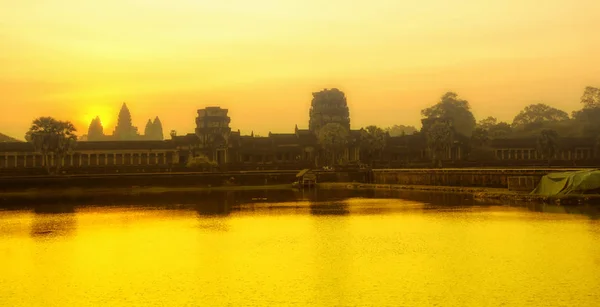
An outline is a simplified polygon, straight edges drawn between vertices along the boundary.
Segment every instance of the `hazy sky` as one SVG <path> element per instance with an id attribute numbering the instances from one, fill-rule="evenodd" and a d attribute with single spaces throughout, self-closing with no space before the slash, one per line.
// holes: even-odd
<path id="1" fill-rule="evenodd" d="M 181 134 L 193 131 L 196 109 L 216 105 L 231 109 L 232 127 L 246 133 L 291 132 L 296 124 L 307 128 L 311 92 L 336 86 L 347 93 L 353 129 L 367 125 L 420 124 L 420 109 L 435 103 L 444 92 L 451 90 L 470 101 L 477 118 L 491 115 L 510 121 L 526 104 L 544 102 L 569 112 L 580 107 L 578 101 L 586 85 L 600 86 L 600 0 L 453 0 L 372 0 L 366 1 L 326 0 L 179 0 L 175 1 L 137 0 L 0 0 L 0 132 L 22 138 L 33 118 L 47 115 L 73 121 L 83 134 L 92 117 L 100 115 L 107 131 L 112 132 L 121 102 L 128 102 L 135 122 L 142 130 L 148 118 L 160 115 L 166 134 L 173 128 Z"/>

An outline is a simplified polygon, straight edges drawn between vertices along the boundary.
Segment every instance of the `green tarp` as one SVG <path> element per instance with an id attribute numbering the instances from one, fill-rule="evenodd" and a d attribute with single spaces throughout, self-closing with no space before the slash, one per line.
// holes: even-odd
<path id="1" fill-rule="evenodd" d="M 535 190 L 531 192 L 531 194 L 548 196 L 556 196 L 572 194 L 585 194 L 591 191 L 600 189 L 600 170 L 583 170 L 581 171 L 564 172 L 556 173 L 551 173 L 543 177 Z"/>

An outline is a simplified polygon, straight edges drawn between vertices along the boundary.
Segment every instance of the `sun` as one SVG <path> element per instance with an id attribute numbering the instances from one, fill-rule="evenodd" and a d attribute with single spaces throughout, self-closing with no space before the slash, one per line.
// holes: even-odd
<path id="1" fill-rule="evenodd" d="M 105 133 L 113 122 L 113 117 L 117 117 L 116 116 L 115 110 L 108 106 L 99 104 L 97 105 L 91 105 L 87 106 L 84 112 L 79 116 L 80 120 L 80 124 L 84 130 L 82 130 L 83 133 L 87 133 L 87 130 L 92 120 L 99 117 L 103 126 Z"/>

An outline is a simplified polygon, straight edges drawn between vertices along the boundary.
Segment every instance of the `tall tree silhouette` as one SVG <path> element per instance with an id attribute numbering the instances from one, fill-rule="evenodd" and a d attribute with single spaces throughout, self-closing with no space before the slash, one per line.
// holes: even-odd
<path id="1" fill-rule="evenodd" d="M 462 135 L 466 137 L 470 137 L 476 125 L 476 120 L 470 110 L 470 105 L 468 101 L 459 98 L 457 94 L 453 92 L 448 92 L 443 95 L 438 103 L 421 111 L 422 116 L 427 120 L 424 122 L 422 131 L 427 131 L 429 127 L 426 127 L 425 122 L 433 124 L 439 122 L 435 119 L 440 119 L 444 121 L 449 121 L 449 123 L 453 128 L 455 133 Z"/>
<path id="2" fill-rule="evenodd" d="M 34 120 L 31 127 L 25 137 L 28 142 L 32 143 L 36 151 L 42 155 L 44 165 L 49 173 L 51 173 L 51 165 L 55 167 L 56 172 L 59 171 L 65 156 L 68 152 L 74 149 L 77 138 L 75 134 L 76 130 L 72 123 L 67 121 L 60 121 L 50 117 L 41 117 Z M 49 157 L 53 157 L 53 164 Z"/>

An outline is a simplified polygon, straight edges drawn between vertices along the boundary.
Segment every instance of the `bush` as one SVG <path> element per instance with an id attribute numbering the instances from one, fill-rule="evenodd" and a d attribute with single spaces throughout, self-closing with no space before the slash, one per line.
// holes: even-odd
<path id="1" fill-rule="evenodd" d="M 191 168 L 195 168 L 210 169 L 215 167 L 219 165 L 214 161 L 209 161 L 211 160 L 207 157 L 203 155 L 200 156 L 192 157 L 188 162 L 186 166 L 187 167 Z"/>

